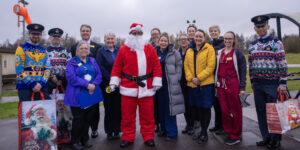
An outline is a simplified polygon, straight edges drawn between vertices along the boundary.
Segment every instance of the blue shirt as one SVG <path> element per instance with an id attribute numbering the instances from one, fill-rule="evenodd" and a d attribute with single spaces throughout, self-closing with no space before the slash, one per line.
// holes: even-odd
<path id="1" fill-rule="evenodd" d="M 104 47 L 104 50 L 108 51 L 113 59 L 114 60 L 115 60 L 117 53 L 118 48 L 114 45 L 114 50 L 112 53 L 108 48 L 106 44 Z"/>
<path id="2" fill-rule="evenodd" d="M 77 55 L 77 61 L 80 71 L 80 78 L 84 79 L 88 81 L 88 79 L 90 84 L 91 83 L 94 81 L 96 75 L 96 71 L 95 69 L 90 61 L 91 60 L 87 57 L 86 59 L 86 63 L 84 63 Z M 91 78 L 89 80 L 89 75 Z"/>

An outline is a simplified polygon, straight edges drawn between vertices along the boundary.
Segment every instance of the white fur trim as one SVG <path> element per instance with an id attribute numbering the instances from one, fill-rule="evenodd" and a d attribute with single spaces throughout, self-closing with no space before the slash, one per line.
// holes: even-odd
<path id="1" fill-rule="evenodd" d="M 134 30 L 138 31 L 142 31 L 142 26 L 141 25 L 137 25 L 136 27 L 130 29 L 130 32 Z"/>
<path id="2" fill-rule="evenodd" d="M 110 80 L 110 83 L 108 84 L 113 85 L 119 86 L 120 82 L 120 78 L 116 76 L 112 76 Z"/>
<path id="3" fill-rule="evenodd" d="M 136 97 L 140 98 L 153 96 L 155 94 L 155 90 L 152 88 L 153 89 L 148 89 L 144 90 L 144 92 L 139 95 L 138 94 L 138 89 L 136 88 L 128 88 L 121 86 L 120 87 L 120 93 L 123 95 L 131 97 Z"/>
<path id="4" fill-rule="evenodd" d="M 290 121 L 290 123 L 296 123 L 294 121 Z"/>
<path id="5" fill-rule="evenodd" d="M 38 139 L 38 132 L 36 127 L 32 127 L 31 129 L 33 133 L 34 139 Z"/>
<path id="6" fill-rule="evenodd" d="M 26 118 L 24 122 L 25 125 L 30 125 L 32 121 L 30 120 L 32 119 Z"/>
<path id="7" fill-rule="evenodd" d="M 144 50 L 137 50 L 136 53 L 137 53 L 138 67 L 138 76 L 142 76 L 148 74 L 146 73 L 147 65 L 146 58 Z M 141 81 L 145 84 L 145 87 L 140 87 L 139 85 L 138 94 L 138 98 L 144 97 L 149 94 L 151 95 L 151 91 L 150 94 L 147 87 L 148 87 L 146 80 L 143 80 L 145 81 Z"/>
<path id="8" fill-rule="evenodd" d="M 156 86 L 161 87 L 162 85 L 162 77 L 154 77 L 153 80 L 152 86 Z"/>

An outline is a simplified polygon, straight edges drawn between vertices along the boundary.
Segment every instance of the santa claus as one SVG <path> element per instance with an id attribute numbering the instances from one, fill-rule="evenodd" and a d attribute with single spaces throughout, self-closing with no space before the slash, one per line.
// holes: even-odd
<path id="1" fill-rule="evenodd" d="M 22 124 L 21 132 L 22 136 L 22 149 L 46 150 L 55 150 L 57 149 L 56 142 L 56 128 L 52 125 L 51 121 L 47 115 L 46 114 L 46 110 L 40 105 L 38 105 L 34 104 L 29 110 L 26 114 L 26 119 L 24 120 L 24 124 Z"/>
<path id="2" fill-rule="evenodd" d="M 136 129 L 136 111 L 138 105 L 139 107 L 139 115 L 141 128 L 140 131 L 146 145 L 151 147 L 155 145 L 154 140 L 154 131 L 155 129 L 153 103 L 153 96 L 158 89 L 162 86 L 162 74 L 159 60 L 155 50 L 150 44 L 146 44 L 142 37 L 143 33 L 142 29 L 143 25 L 134 22 L 130 27 L 129 36 L 126 38 L 125 45 L 120 48 L 113 67 L 111 74 L 110 86 L 113 91 L 116 87 L 120 87 L 121 99 L 121 131 L 123 132 L 121 145 L 119 146 L 123 148 L 126 147 L 134 142 Z"/>

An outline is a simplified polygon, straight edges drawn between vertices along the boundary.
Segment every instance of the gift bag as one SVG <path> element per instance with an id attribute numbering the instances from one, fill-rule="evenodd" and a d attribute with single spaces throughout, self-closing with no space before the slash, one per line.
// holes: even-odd
<path id="1" fill-rule="evenodd" d="M 54 93 L 50 95 L 51 99 L 55 99 L 56 100 L 56 104 L 57 124 L 57 142 L 58 144 L 65 143 L 70 143 L 71 139 L 71 135 L 72 123 L 73 117 L 69 106 L 64 105 L 64 96 L 65 91 L 62 85 L 61 87 L 61 91 L 62 89 L 63 94 L 60 94 L 57 86 Z"/>
<path id="2" fill-rule="evenodd" d="M 277 103 L 267 103 L 267 119 L 269 131 L 271 133 L 282 134 L 288 131 L 298 127 L 300 126 L 299 101 L 295 99 L 290 99 L 285 95 L 279 95 L 279 97 Z"/>
<path id="3" fill-rule="evenodd" d="M 57 144 L 56 139 L 57 141 L 56 118 L 56 105 L 55 100 L 44 100 L 44 96 L 42 92 L 39 92 L 42 100 L 34 101 L 34 93 L 32 94 L 31 101 L 25 101 L 19 103 L 18 111 L 19 139 L 19 150 L 57 150 Z"/>

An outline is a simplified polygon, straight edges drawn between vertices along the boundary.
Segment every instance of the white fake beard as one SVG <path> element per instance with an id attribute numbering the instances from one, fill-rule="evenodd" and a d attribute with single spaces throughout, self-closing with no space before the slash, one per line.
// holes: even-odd
<path id="1" fill-rule="evenodd" d="M 126 38 L 125 45 L 127 45 L 130 49 L 131 47 L 131 50 L 135 51 L 140 50 L 144 50 L 145 43 L 142 36 L 138 36 L 130 35 Z"/>

